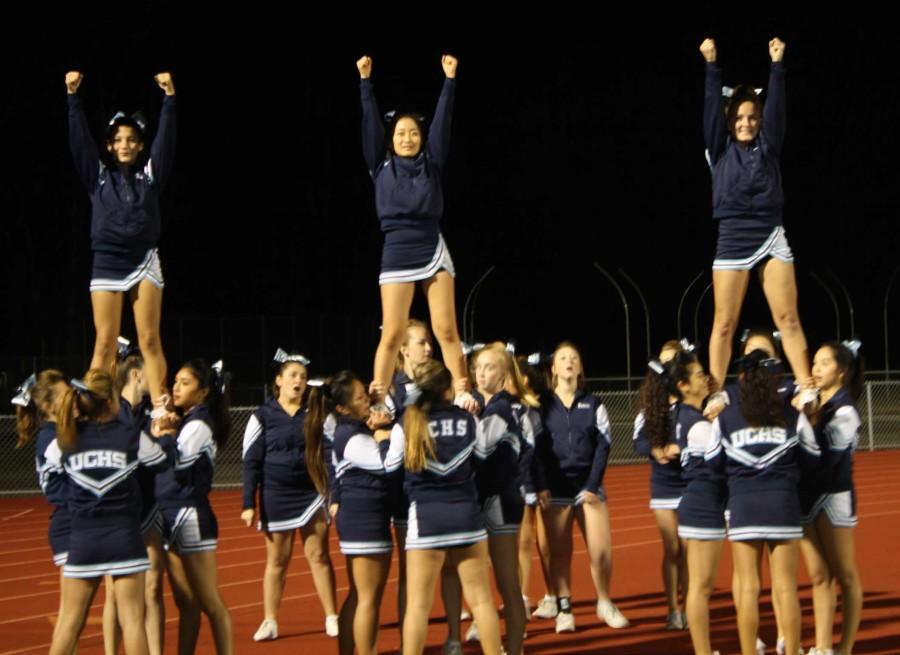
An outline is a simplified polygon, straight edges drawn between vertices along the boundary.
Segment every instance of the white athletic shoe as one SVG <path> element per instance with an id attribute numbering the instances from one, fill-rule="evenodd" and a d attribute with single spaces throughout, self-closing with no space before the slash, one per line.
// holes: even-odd
<path id="1" fill-rule="evenodd" d="M 465 637 L 465 642 L 479 641 L 480 639 L 479 634 L 477 628 L 477 624 L 473 621 L 471 625 L 467 631 Z"/>
<path id="2" fill-rule="evenodd" d="M 682 630 L 686 629 L 687 623 L 684 613 L 679 611 L 675 611 L 669 613 L 665 629 L 669 631 Z"/>
<path id="3" fill-rule="evenodd" d="M 278 638 L 278 626 L 276 621 L 272 620 L 263 620 L 263 621 L 254 635 L 253 640 L 257 642 L 270 640 L 274 640 Z"/>
<path id="4" fill-rule="evenodd" d="M 597 616 L 605 621 L 608 626 L 615 629 L 627 627 L 631 624 L 611 601 L 606 601 L 598 600 L 596 608 Z"/>
<path id="5" fill-rule="evenodd" d="M 325 619 L 325 631 L 327 636 L 332 637 L 337 637 L 339 634 L 339 630 L 338 615 L 328 615 Z"/>
<path id="6" fill-rule="evenodd" d="M 526 621 L 530 620 L 531 616 L 531 604 L 530 600 L 527 596 L 523 595 L 522 598 L 525 611 Z"/>
<path id="7" fill-rule="evenodd" d="M 757 636 L 756 643 L 756 649 L 757 655 L 765 655 L 766 649 L 766 644 Z"/>
<path id="8" fill-rule="evenodd" d="M 536 608 L 532 614 L 532 616 L 542 619 L 551 619 L 556 617 L 558 613 L 557 596 L 545 595 L 538 603 Z"/>
<path id="9" fill-rule="evenodd" d="M 463 651 L 462 646 L 460 641 L 448 639 L 444 644 L 443 649 L 443 655 L 463 655 Z"/>
<path id="10" fill-rule="evenodd" d="M 465 621 L 473 619 L 471 614 L 467 609 L 463 608 L 461 611 L 460 618 L 461 621 Z"/>
<path id="11" fill-rule="evenodd" d="M 570 612 L 561 612 L 556 615 L 555 620 L 555 631 L 557 634 L 565 632 L 575 632 L 575 624 L 574 615 Z"/>
<path id="12" fill-rule="evenodd" d="M 835 651 L 832 649 L 819 649 L 815 647 L 811 647 L 808 651 L 806 655 L 835 655 Z M 802 653 L 802 647 L 800 652 Z"/>

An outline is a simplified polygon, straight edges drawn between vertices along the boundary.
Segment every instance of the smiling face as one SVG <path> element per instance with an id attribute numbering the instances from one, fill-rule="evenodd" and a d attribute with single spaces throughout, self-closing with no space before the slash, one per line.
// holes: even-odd
<path id="1" fill-rule="evenodd" d="M 687 366 L 687 380 L 681 380 L 677 383 L 679 392 L 680 392 L 684 401 L 690 404 L 697 405 L 701 404 L 708 394 L 708 377 L 702 366 L 699 362 L 693 362 Z"/>
<path id="2" fill-rule="evenodd" d="M 736 112 L 732 128 L 734 139 L 739 143 L 745 145 L 750 143 L 759 135 L 761 116 L 760 118 L 758 104 L 748 100 L 740 103 Z"/>
<path id="3" fill-rule="evenodd" d="M 369 415 L 371 401 L 362 382 L 358 380 L 353 380 L 352 385 L 352 389 L 350 395 L 350 399 L 346 405 L 340 403 L 336 407 L 336 411 L 341 415 L 360 420 L 365 420 Z"/>
<path id="4" fill-rule="evenodd" d="M 418 123 L 412 117 L 401 117 L 395 122 L 392 138 L 392 149 L 395 154 L 402 157 L 413 158 L 417 156 L 421 150 L 422 144 L 422 132 Z"/>
<path id="5" fill-rule="evenodd" d="M 130 165 L 135 164 L 141 152 L 143 151 L 144 145 L 138 132 L 134 127 L 126 125 L 119 125 L 115 133 L 107 144 L 108 151 L 113 154 L 116 162 L 121 165 Z"/>

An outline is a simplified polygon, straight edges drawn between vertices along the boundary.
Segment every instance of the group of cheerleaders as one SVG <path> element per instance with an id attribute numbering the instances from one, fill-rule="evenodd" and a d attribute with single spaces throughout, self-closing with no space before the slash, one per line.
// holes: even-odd
<path id="1" fill-rule="evenodd" d="M 243 523 L 264 533 L 267 555 L 263 584 L 264 619 L 253 640 L 278 638 L 278 613 L 298 530 L 325 616 L 325 630 L 344 654 L 377 652 L 379 612 L 395 547 L 399 552 L 398 606 L 404 654 L 422 653 L 438 579 L 447 617 L 446 654 L 462 653 L 460 620 L 473 617 L 465 640 L 479 640 L 484 653 L 522 653 L 528 619 L 554 619 L 557 633 L 575 631 L 570 571 L 574 520 L 585 538 L 598 617 L 614 629 L 630 625 L 611 599 L 612 548 L 604 476 L 612 437 L 607 409 L 586 387 L 579 348 L 565 340 L 548 356 L 523 357 L 504 342 L 463 346 L 457 330 L 453 263 L 439 227 L 443 210 L 442 173 L 447 161 L 457 70 L 455 57 L 441 57 L 444 82 L 433 117 L 395 111 L 381 116 L 374 96 L 371 57 L 359 58 L 363 152 L 384 237 L 380 284 L 383 324 L 370 384 L 346 369 L 323 379 L 309 379 L 309 358 L 279 349 L 274 359 L 272 397 L 252 415 L 243 438 Z M 783 200 L 779 162 L 785 129 L 783 41 L 769 41 L 771 64 L 766 103 L 752 87 L 722 88 L 715 43 L 708 38 L 699 47 L 706 64 L 704 129 L 719 239 L 713 269 L 715 308 L 707 375 L 692 344 L 670 340 L 649 364 L 636 409 L 634 448 L 650 459 L 651 506 L 662 537 L 667 630 L 690 630 L 695 653 L 710 655 L 709 605 L 725 536 L 732 542 L 733 591 L 742 655 L 765 651 L 757 635 L 760 568 L 767 551 L 779 634 L 777 652 L 801 653 L 796 577 L 798 553 L 802 551 L 813 585 L 816 632 L 812 653 L 852 653 L 863 597 L 854 561 L 852 460 L 860 423 L 853 403 L 862 379 L 858 342 L 823 344 L 811 363 L 798 315 L 793 259 L 781 222 Z M 217 450 L 228 436 L 228 373 L 195 359 L 180 366 L 169 389 L 159 327 L 164 282 L 157 247 L 160 230 L 159 196 L 172 172 L 175 148 L 175 84 L 169 72 L 154 77 L 165 96 L 156 136 L 145 154 L 146 120 L 119 112 L 109 123 L 102 154 L 91 135 L 80 97 L 81 72 L 66 74 L 71 146 L 77 171 L 91 198 L 93 266 L 91 298 L 97 337 L 90 370 L 79 380 L 48 369 L 26 380 L 16 398 L 20 446 L 34 440 L 40 484 L 54 507 L 48 534 L 55 561 L 61 568 L 60 608 L 50 653 L 73 654 L 101 579 L 106 579 L 105 638 L 107 652 L 162 653 L 164 644 L 163 575 L 167 571 L 179 612 L 178 653 L 194 653 L 202 615 L 207 615 L 218 653 L 234 652 L 231 618 L 218 590 L 215 552 L 219 530 L 209 499 Z M 757 329 L 743 339 L 735 383 L 725 386 L 737 324 L 752 269 L 757 270 L 779 335 Z M 335 523 L 351 588 L 339 608 L 328 544 L 329 524 Z M 140 351 L 117 343 L 125 297 L 132 305 Z M 547 592 L 534 608 L 527 597 L 535 543 Z M 418 281 L 427 296 L 431 326 L 408 317 Z M 841 641 L 832 649 L 837 581 L 843 615 Z M 504 638 L 488 577 L 491 569 L 502 603 Z M 434 335 L 444 363 L 431 358 Z"/>

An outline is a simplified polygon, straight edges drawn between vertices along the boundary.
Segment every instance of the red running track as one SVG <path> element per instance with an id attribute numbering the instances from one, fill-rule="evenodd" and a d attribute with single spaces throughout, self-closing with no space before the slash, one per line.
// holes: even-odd
<path id="1" fill-rule="evenodd" d="M 527 627 L 526 653 L 687 654 L 691 652 L 689 634 L 664 631 L 666 611 L 660 580 L 661 544 L 648 503 L 648 466 L 611 466 L 606 473 L 614 552 L 613 597 L 633 626 L 623 630 L 611 630 L 596 619 L 586 554 L 579 536 L 573 561 L 575 634 L 556 636 L 553 621 L 532 620 Z M 251 638 L 262 618 L 262 575 L 265 563 L 263 536 L 239 522 L 240 496 L 237 491 L 216 491 L 211 498 L 220 523 L 218 562 L 220 587 L 233 618 L 236 653 L 279 655 L 314 652 L 336 652 L 336 642 L 323 633 L 323 617 L 301 549 L 296 547 L 279 618 L 280 639 L 256 645 Z M 858 499 L 857 555 L 865 592 L 865 607 L 855 654 L 900 654 L 900 469 L 900 450 L 858 454 L 856 476 Z M 47 652 L 58 601 L 58 571 L 52 564 L 46 537 L 49 510 L 41 497 L 0 499 L 0 655 Z M 735 617 L 730 595 L 731 559 L 725 548 L 712 607 L 713 645 L 724 654 L 739 653 Z M 396 653 L 400 643 L 396 615 L 396 567 L 385 592 L 379 641 L 379 652 Z M 102 654 L 101 618 L 103 589 L 97 596 L 79 646 L 79 655 Z M 436 600 L 429 632 L 427 653 L 439 653 L 446 632 L 440 600 Z M 807 579 L 802 564 L 800 578 L 804 644 L 809 648 L 812 638 L 812 609 Z M 761 638 L 773 646 L 776 632 L 768 593 L 761 599 Z M 332 530 L 331 549 L 341 599 L 347 591 L 344 563 Z M 167 596 L 167 652 L 175 653 L 177 616 L 170 592 Z M 214 653 L 209 629 L 204 622 L 197 653 Z M 542 596 L 539 568 L 535 562 L 531 583 L 532 600 Z M 465 646 L 466 653 L 481 652 L 476 643 Z"/>

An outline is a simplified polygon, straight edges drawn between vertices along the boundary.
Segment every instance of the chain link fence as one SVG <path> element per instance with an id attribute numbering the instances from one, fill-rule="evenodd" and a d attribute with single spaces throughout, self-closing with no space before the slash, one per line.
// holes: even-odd
<path id="1" fill-rule="evenodd" d="M 900 381 L 871 381 L 866 384 L 857 405 L 862 421 L 859 446 L 861 450 L 900 448 Z M 29 445 L 21 449 L 14 449 L 16 441 L 15 416 L 5 415 L 0 418 L 0 494 L 29 494 L 39 492 L 35 471 L 33 446 Z M 612 440 L 610 464 L 642 463 L 645 459 L 635 454 L 632 445 L 633 424 L 637 405 L 637 391 L 601 391 L 600 395 L 607 408 L 611 424 Z M 229 439 L 217 454 L 215 485 L 221 488 L 241 486 L 241 459 L 243 432 L 249 419 L 256 407 L 233 407 Z"/>

